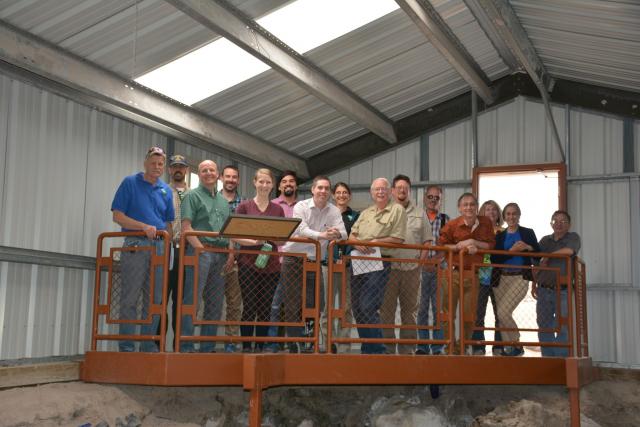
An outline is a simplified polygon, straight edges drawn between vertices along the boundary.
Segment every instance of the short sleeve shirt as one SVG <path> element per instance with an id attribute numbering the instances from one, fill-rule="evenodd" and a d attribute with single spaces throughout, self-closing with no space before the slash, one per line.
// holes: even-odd
<path id="1" fill-rule="evenodd" d="M 407 224 L 405 238 L 403 243 L 408 244 L 422 245 L 425 242 L 433 239 L 431 230 L 431 226 L 424 211 L 417 208 L 413 202 L 409 202 L 408 206 L 405 209 L 407 216 Z M 412 249 L 399 249 L 394 256 L 401 258 L 407 258 L 418 259 L 421 251 Z M 391 269 L 408 270 L 412 270 L 418 267 L 419 263 L 393 263 Z"/>
<path id="2" fill-rule="evenodd" d="M 197 188 L 190 191 L 186 194 L 181 206 L 181 215 L 183 220 L 190 220 L 193 230 L 215 232 L 219 231 L 230 214 L 229 204 L 219 191 L 213 193 L 201 184 Z M 228 247 L 228 239 L 224 238 L 199 237 L 203 244 L 224 247 Z"/>
<path id="3" fill-rule="evenodd" d="M 111 211 L 119 211 L 131 218 L 142 223 L 154 226 L 159 230 L 166 230 L 166 224 L 174 220 L 175 215 L 172 198 L 172 189 L 165 183 L 159 179 L 153 184 L 143 179 L 145 175 L 141 172 L 138 174 L 127 176 L 122 182 L 117 190 L 111 205 Z M 135 231 L 123 228 L 122 228 L 122 231 Z"/>
<path id="4" fill-rule="evenodd" d="M 352 232 L 357 240 L 361 240 L 366 241 L 379 238 L 392 237 L 404 240 L 406 231 L 407 221 L 407 215 L 404 208 L 400 205 L 394 202 L 389 202 L 384 208 L 380 210 L 374 205 L 362 211 L 358 219 L 352 228 Z M 394 256 L 393 250 L 386 248 L 382 248 L 381 253 L 385 256 Z"/>
<path id="5" fill-rule="evenodd" d="M 267 208 L 264 212 L 260 211 L 253 199 L 249 199 L 239 204 L 235 211 L 236 214 L 241 215 L 266 216 L 275 217 L 284 217 L 284 211 L 280 206 L 272 202 L 268 204 Z M 267 264 L 263 269 L 259 269 L 260 272 L 267 273 L 277 273 L 280 269 L 279 257 L 274 254 L 270 256 Z M 238 256 L 238 264 L 242 266 L 242 268 L 250 268 L 255 269 L 255 263 L 257 255 L 241 253 Z M 249 250 L 260 250 L 262 245 L 256 246 L 242 246 L 242 249 Z M 278 251 L 277 247 L 272 243 L 273 251 Z"/>
<path id="6" fill-rule="evenodd" d="M 581 240 L 579 235 L 574 232 L 567 232 L 563 237 L 557 240 L 554 240 L 553 234 L 545 236 L 539 242 L 541 251 L 547 253 L 551 253 L 564 248 L 569 248 L 573 250 L 574 255 L 578 253 L 581 247 Z M 541 270 L 538 275 L 538 282 L 545 284 L 555 284 L 556 272 L 549 270 Z M 563 275 L 566 274 L 566 260 L 563 258 L 549 258 L 547 265 L 548 267 L 559 268 L 559 274 Z"/>

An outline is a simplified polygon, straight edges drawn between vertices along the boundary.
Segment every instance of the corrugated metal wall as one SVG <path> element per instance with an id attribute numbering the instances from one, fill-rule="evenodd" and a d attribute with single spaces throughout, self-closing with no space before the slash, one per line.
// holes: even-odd
<path id="1" fill-rule="evenodd" d="M 113 194 L 122 177 L 139 170 L 146 150 L 152 144 L 166 147 L 168 142 L 164 136 L 17 81 L 0 76 L 0 160 L 4 172 L 0 176 L 0 245 L 90 256 L 94 255 L 96 238 L 99 232 L 118 229 L 112 222 L 109 208 Z M 582 256 L 588 263 L 590 340 L 592 354 L 597 362 L 619 366 L 640 366 L 640 267 L 632 264 L 640 252 L 640 182 L 637 174 L 640 161 L 640 122 L 633 123 L 634 174 L 623 175 L 623 119 L 559 106 L 553 106 L 553 113 L 569 159 L 568 205 L 573 217 L 573 227 L 583 238 Z M 93 291 L 93 271 L 0 262 L 0 359 L 78 354 L 89 345 L 90 307 Z M 428 159 L 428 180 L 445 185 L 444 211 L 455 215 L 457 196 L 470 188 L 471 160 L 471 125 L 467 120 L 424 136 L 429 152 L 421 153 L 421 140 L 415 140 L 331 175 L 333 181 L 342 180 L 355 186 L 354 206 L 363 207 L 369 204 L 368 186 L 373 178 L 404 173 L 421 187 L 421 161 Z M 518 99 L 483 113 L 478 118 L 478 160 L 480 166 L 504 164 L 558 162 L 560 158 L 548 128 L 542 105 L 534 100 Z M 184 154 L 195 164 L 205 158 L 214 159 L 221 167 L 233 160 L 175 141 L 175 151 Z M 255 168 L 240 163 L 242 194 L 249 196 L 253 193 L 251 181 Z M 414 200 L 421 204 L 421 191 L 413 191 Z"/>
<path id="2" fill-rule="evenodd" d="M 634 122 L 634 171 L 623 176 L 623 122 L 621 118 L 554 105 L 552 111 L 569 163 L 568 209 L 572 215 L 572 229 L 581 235 L 583 245 L 580 255 L 588 264 L 590 350 L 595 360 L 603 364 L 640 367 L 640 269 L 633 261 L 640 256 L 640 223 L 638 213 L 640 209 L 640 122 Z M 456 200 L 461 193 L 470 189 L 471 171 L 471 122 L 466 120 L 424 136 L 428 141 L 428 153 L 421 153 L 420 141 L 416 140 L 330 175 L 332 179 L 360 185 L 354 195 L 354 206 L 361 208 L 370 204 L 367 186 L 377 175 L 391 179 L 397 173 L 407 174 L 421 188 L 426 182 L 421 181 L 420 158 L 428 158 L 428 181 L 442 183 L 445 189 L 443 210 L 453 216 L 457 216 Z M 481 114 L 478 118 L 478 166 L 560 162 L 561 158 L 549 128 L 542 103 L 521 97 Z M 412 195 L 421 204 L 421 192 L 413 190 Z"/>
<path id="3" fill-rule="evenodd" d="M 75 255 L 95 256 L 97 236 L 102 232 L 119 229 L 111 220 L 110 204 L 115 191 L 123 177 L 141 170 L 146 150 L 153 145 L 167 147 L 168 142 L 165 136 L 13 79 L 0 75 L 0 233 L 0 245 Z M 90 343 L 91 305 L 93 296 L 94 272 L 89 270 L 0 262 L 0 360 L 58 355 L 72 355 L 84 352 Z M 232 160 L 175 141 L 175 151 L 185 154 L 194 165 L 206 158 L 215 160 L 221 168 Z M 239 163 L 243 194 L 253 194 L 251 182 L 255 168 Z"/>

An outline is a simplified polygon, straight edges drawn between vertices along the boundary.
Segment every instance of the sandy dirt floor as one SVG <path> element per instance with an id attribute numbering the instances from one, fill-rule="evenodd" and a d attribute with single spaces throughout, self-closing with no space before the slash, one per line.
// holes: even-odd
<path id="1" fill-rule="evenodd" d="M 441 397 L 433 401 L 426 386 L 402 387 L 352 387 L 275 388 L 265 392 L 263 426 L 469 426 L 544 427 L 567 426 L 569 421 L 567 392 L 563 387 L 511 386 L 443 386 Z M 212 427 L 248 425 L 248 394 L 239 388 L 230 388 L 117 386 L 71 382 L 0 390 L 0 426 L 64 426 L 85 427 L 128 426 L 200 426 Z M 608 426 L 625 427 L 640 426 L 640 383 L 636 380 L 608 380 L 596 381 L 581 391 L 582 423 L 583 427 Z"/>

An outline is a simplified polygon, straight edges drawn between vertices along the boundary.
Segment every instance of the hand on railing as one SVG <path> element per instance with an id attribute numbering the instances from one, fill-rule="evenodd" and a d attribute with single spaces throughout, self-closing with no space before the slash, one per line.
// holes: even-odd
<path id="1" fill-rule="evenodd" d="M 158 232 L 155 226 L 147 224 L 145 224 L 142 231 L 144 231 L 144 232 L 147 237 L 148 238 L 152 240 L 156 238 L 157 237 L 161 237 L 157 234 Z"/>

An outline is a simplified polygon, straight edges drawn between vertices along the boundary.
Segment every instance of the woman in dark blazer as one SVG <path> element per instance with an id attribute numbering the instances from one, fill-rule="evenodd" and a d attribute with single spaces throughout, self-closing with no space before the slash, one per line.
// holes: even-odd
<path id="1" fill-rule="evenodd" d="M 504 341 L 518 342 L 520 338 L 518 327 L 513 317 L 513 312 L 526 295 L 528 290 L 530 280 L 532 280 L 531 269 L 527 268 L 518 268 L 518 266 L 530 266 L 538 263 L 537 259 L 526 256 L 492 255 L 490 260 L 494 264 L 504 264 L 513 265 L 513 267 L 504 267 L 499 269 L 500 278 L 498 286 L 493 289 L 496 299 L 498 321 L 501 327 L 515 330 L 502 331 L 502 337 Z M 496 235 L 496 250 L 519 252 L 541 252 L 534 230 L 519 225 L 521 211 L 517 203 L 508 203 L 503 210 L 503 217 L 508 227 Z M 502 355 L 507 356 L 519 356 L 524 354 L 523 347 L 516 345 L 504 347 Z"/>

